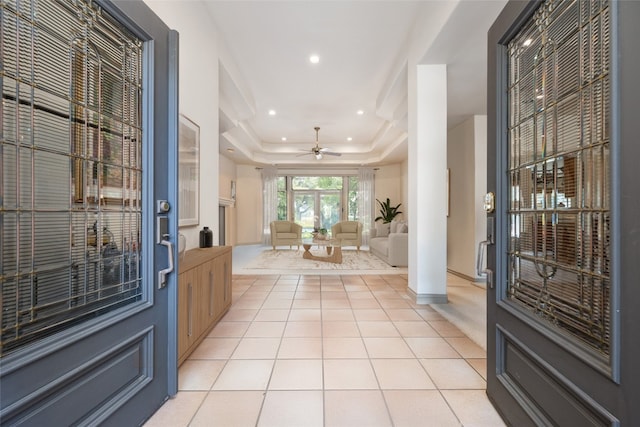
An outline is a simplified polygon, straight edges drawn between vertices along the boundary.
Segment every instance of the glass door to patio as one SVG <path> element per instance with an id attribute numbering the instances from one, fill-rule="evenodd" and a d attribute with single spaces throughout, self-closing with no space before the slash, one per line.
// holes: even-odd
<path id="1" fill-rule="evenodd" d="M 340 200 L 341 196 L 340 192 L 332 191 L 317 191 L 295 192 L 293 197 L 294 201 L 293 205 L 294 209 L 294 221 L 303 226 L 303 237 L 310 237 L 312 232 L 317 229 L 325 229 L 330 232 L 331 226 L 340 220 L 340 208 L 341 204 Z"/>
<path id="2" fill-rule="evenodd" d="M 331 226 L 341 220 L 342 210 L 342 205 L 343 177 L 292 177 L 291 180 L 293 217 L 294 221 L 303 226 L 303 238 L 309 238 L 314 230 L 326 229 L 330 234 Z"/>

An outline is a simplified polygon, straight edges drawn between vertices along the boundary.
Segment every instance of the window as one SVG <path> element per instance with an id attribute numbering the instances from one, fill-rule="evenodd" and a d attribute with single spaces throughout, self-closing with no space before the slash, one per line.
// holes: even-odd
<path id="1" fill-rule="evenodd" d="M 340 176 L 296 176 L 291 178 L 291 196 L 294 221 L 303 226 L 303 235 L 309 235 L 313 230 L 325 229 L 330 232 L 331 226 L 342 220 L 345 213 L 342 207 L 347 199 L 347 187 L 353 178 Z"/>

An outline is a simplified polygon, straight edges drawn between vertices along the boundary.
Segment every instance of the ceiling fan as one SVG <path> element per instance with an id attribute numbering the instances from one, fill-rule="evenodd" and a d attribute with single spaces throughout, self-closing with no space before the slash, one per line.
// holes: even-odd
<path id="1" fill-rule="evenodd" d="M 316 135 L 316 145 L 310 150 L 302 150 L 306 152 L 298 155 L 298 157 L 310 154 L 314 155 L 317 160 L 321 160 L 324 155 L 341 156 L 341 153 L 331 152 L 329 148 L 323 148 L 319 147 L 318 142 L 318 133 L 320 129 L 319 127 L 315 127 Z"/>

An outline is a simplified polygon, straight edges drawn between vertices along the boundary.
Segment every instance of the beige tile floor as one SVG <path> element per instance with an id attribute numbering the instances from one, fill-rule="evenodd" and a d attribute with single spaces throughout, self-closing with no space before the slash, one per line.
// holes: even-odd
<path id="1" fill-rule="evenodd" d="M 230 310 L 179 370 L 179 393 L 158 410 L 145 426 L 219 426 L 230 427 L 253 426 L 295 427 L 424 426 L 500 426 L 504 425 L 486 396 L 486 352 L 430 306 L 416 306 L 406 295 L 406 275 L 295 275 L 243 276 L 237 275 L 233 277 L 234 302 Z"/>

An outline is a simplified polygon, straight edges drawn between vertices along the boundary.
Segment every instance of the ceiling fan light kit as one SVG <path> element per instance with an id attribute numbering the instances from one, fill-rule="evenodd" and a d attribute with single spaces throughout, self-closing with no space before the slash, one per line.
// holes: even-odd
<path id="1" fill-rule="evenodd" d="M 341 153 L 332 152 L 329 148 L 323 148 L 319 147 L 318 135 L 320 128 L 315 126 L 316 136 L 316 142 L 315 146 L 310 150 L 303 150 L 306 152 L 297 156 L 303 156 L 309 154 L 313 154 L 317 160 L 322 160 L 325 155 L 337 156 L 341 156 Z"/>

